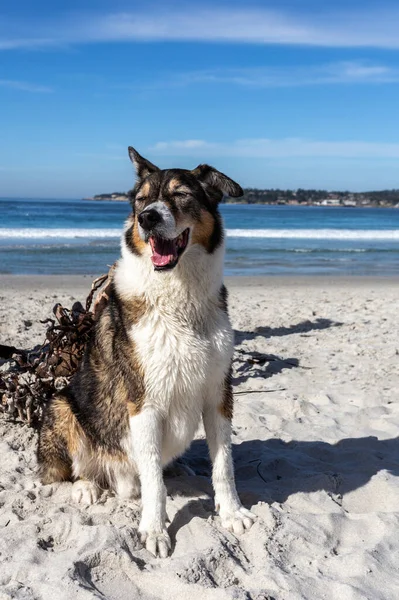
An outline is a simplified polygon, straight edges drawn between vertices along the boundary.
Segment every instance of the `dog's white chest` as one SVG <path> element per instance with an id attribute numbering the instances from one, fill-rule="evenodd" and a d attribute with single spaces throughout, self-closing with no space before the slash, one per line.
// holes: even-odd
<path id="1" fill-rule="evenodd" d="M 163 458 L 165 462 L 181 453 L 190 443 L 199 424 L 204 403 L 223 381 L 229 368 L 232 352 L 232 334 L 227 315 L 215 307 L 213 314 L 202 322 L 190 322 L 171 314 L 166 314 L 154 309 L 148 316 L 133 327 L 131 333 L 137 355 L 144 373 L 145 391 L 145 405 L 154 406 L 163 418 Z"/>

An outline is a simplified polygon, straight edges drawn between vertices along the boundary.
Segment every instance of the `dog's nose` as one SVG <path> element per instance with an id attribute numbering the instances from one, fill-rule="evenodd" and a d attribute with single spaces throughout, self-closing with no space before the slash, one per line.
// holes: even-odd
<path id="1" fill-rule="evenodd" d="M 138 215 L 138 221 L 142 228 L 149 231 L 157 224 L 160 222 L 162 217 L 156 209 L 150 209 L 142 212 Z"/>

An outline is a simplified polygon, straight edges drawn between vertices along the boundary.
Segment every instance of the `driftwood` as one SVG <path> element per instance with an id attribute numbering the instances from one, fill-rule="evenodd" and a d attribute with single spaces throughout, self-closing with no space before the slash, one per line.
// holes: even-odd
<path id="1" fill-rule="evenodd" d="M 94 280 L 84 308 L 80 302 L 75 302 L 71 309 L 65 308 L 60 304 L 56 304 L 53 309 L 54 318 L 49 318 L 41 322 L 47 325 L 46 338 L 45 342 L 31 350 L 24 350 L 9 346 L 0 345 L 0 359 L 6 360 L 0 368 L 0 410 L 13 419 L 17 418 L 31 425 L 35 426 L 40 423 L 45 405 L 52 395 L 66 386 L 78 368 L 95 321 L 108 301 L 108 293 L 113 273 L 113 266 L 108 273 Z"/>

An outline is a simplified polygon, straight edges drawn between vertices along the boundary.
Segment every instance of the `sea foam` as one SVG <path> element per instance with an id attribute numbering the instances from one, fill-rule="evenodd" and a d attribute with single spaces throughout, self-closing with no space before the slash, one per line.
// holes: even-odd
<path id="1" fill-rule="evenodd" d="M 278 239 L 285 239 L 346 240 L 385 240 L 390 241 L 399 240 L 399 230 L 363 230 L 341 229 L 247 229 L 230 229 L 226 232 L 228 237 L 237 238 L 244 237 Z"/>
<path id="2" fill-rule="evenodd" d="M 227 229 L 226 233 L 227 237 L 236 238 L 292 239 L 347 240 L 374 240 L 399 241 L 399 229 L 379 230 L 331 229 Z M 107 239 L 120 238 L 123 229 L 113 228 L 0 228 L 0 239 L 67 239 L 82 238 Z"/>

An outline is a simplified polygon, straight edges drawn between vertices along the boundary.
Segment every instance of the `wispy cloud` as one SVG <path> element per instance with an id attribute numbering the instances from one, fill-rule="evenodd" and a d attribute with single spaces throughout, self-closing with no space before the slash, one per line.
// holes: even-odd
<path id="1" fill-rule="evenodd" d="M 175 76 L 171 75 L 164 84 L 168 86 L 190 85 L 200 83 L 230 84 L 240 86 L 259 88 L 276 87 L 286 87 L 333 84 L 370 84 L 393 83 L 399 82 L 399 69 L 384 65 L 380 65 L 357 61 L 343 61 L 339 62 L 315 66 L 273 67 L 268 66 L 255 68 L 225 69 L 214 69 L 188 72 Z"/>
<path id="2" fill-rule="evenodd" d="M 321 141 L 298 138 L 272 139 L 262 138 L 242 139 L 231 142 L 208 142 L 204 140 L 186 140 L 163 142 L 159 142 L 149 149 L 151 153 L 159 155 L 182 156 L 191 156 L 200 158 L 209 157 L 283 158 L 300 157 L 335 158 L 390 158 L 399 159 L 399 143 L 387 143 L 356 141 Z"/>
<path id="3" fill-rule="evenodd" d="M 309 46 L 399 48 L 399 38 L 397 34 L 399 19 L 399 9 L 380 5 L 378 9 L 340 12 L 322 9 L 309 14 L 256 7 L 241 8 L 221 6 L 178 8 L 174 5 L 155 10 L 137 11 L 103 14 L 72 14 L 56 21 L 31 23 L 29 30 L 24 24 L 13 24 L 11 35 L 8 27 L 0 40 L 0 48 L 6 49 L 42 47 L 57 44 L 130 41 L 182 41 L 304 45 Z M 34 37 L 30 33 L 33 30 L 37 33 Z"/>
<path id="4" fill-rule="evenodd" d="M 38 38 L 22 37 L 10 37 L 6 34 L 3 38 L 3 36 L 0 37 L 0 50 L 30 49 L 42 49 L 47 46 L 52 47 L 58 45 L 59 43 L 56 38 L 49 38 L 47 39 L 39 37 Z"/>
<path id="5" fill-rule="evenodd" d="M 22 81 L 8 80 L 4 79 L 0 79 L 0 87 L 3 87 L 16 90 L 34 93 L 49 93 L 53 92 L 52 88 L 45 86 L 27 82 Z"/>

